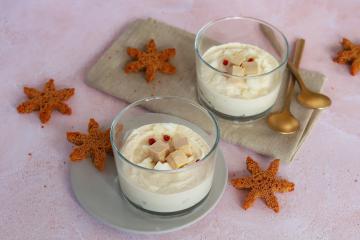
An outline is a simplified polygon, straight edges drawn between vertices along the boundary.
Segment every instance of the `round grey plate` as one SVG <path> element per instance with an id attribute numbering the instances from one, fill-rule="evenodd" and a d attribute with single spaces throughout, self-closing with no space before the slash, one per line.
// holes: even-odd
<path id="1" fill-rule="evenodd" d="M 137 233 L 163 233 L 178 230 L 187 226 L 199 220 L 212 210 L 220 199 L 224 191 L 227 182 L 228 174 L 223 155 L 219 149 L 215 169 L 214 181 L 211 189 L 206 199 L 198 206 L 186 214 L 178 216 L 159 216 L 144 212 L 136 208 L 127 201 L 122 194 L 118 181 L 115 164 L 112 157 L 107 158 L 107 165 L 105 171 L 101 173 L 96 170 L 88 160 L 70 164 L 70 175 L 72 188 L 79 203 L 87 212 L 104 223 L 122 231 Z"/>

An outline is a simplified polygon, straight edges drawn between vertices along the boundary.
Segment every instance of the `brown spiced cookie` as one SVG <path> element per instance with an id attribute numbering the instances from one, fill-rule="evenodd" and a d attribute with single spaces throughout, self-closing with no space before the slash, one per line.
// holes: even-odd
<path id="1" fill-rule="evenodd" d="M 344 37 L 341 43 L 344 50 L 340 51 L 339 51 L 334 61 L 340 64 L 351 64 L 351 73 L 352 75 L 356 75 L 360 70 L 360 45 L 357 45 L 353 43 L 349 40 L 345 38 Z"/>
<path id="2" fill-rule="evenodd" d="M 84 134 L 79 132 L 67 132 L 67 140 L 72 143 L 79 147 L 74 148 L 70 156 L 70 160 L 77 161 L 85 159 L 92 156 L 93 164 L 99 171 L 103 171 L 105 167 L 106 153 L 111 153 L 112 149 L 110 141 L 110 129 L 108 129 L 103 133 L 99 127 L 99 125 L 94 119 L 90 119 L 88 126 L 88 134 Z"/>
<path id="3" fill-rule="evenodd" d="M 171 48 L 165 49 L 161 51 L 157 51 L 155 42 L 152 38 L 147 44 L 146 51 L 142 51 L 138 49 L 134 48 L 128 48 L 127 51 L 128 55 L 134 58 L 136 60 L 126 64 L 124 71 L 128 73 L 138 72 L 145 69 L 145 74 L 147 82 L 150 82 L 154 80 L 157 71 L 168 74 L 172 74 L 176 73 L 176 68 L 169 63 L 169 58 L 176 56 L 176 48 Z"/>
<path id="4" fill-rule="evenodd" d="M 39 117 L 42 123 L 48 122 L 51 117 L 52 110 L 57 110 L 63 114 L 70 115 L 72 112 L 71 108 L 66 104 L 64 102 L 74 95 L 76 89 L 72 88 L 68 88 L 57 90 L 55 88 L 54 80 L 50 79 L 45 85 L 42 92 L 34 88 L 24 87 L 24 91 L 25 95 L 30 99 L 18 105 L 17 109 L 19 113 L 29 113 L 35 111 L 39 111 Z"/>
<path id="5" fill-rule="evenodd" d="M 276 192 L 289 192 L 294 190 L 295 185 L 289 181 L 276 177 L 279 167 L 280 161 L 277 159 L 272 161 L 268 169 L 263 171 L 255 161 L 248 156 L 246 162 L 248 171 L 252 174 L 251 176 L 238 178 L 231 180 L 233 186 L 238 189 L 251 189 L 247 196 L 243 204 L 243 207 L 245 210 L 251 207 L 257 198 L 262 198 L 265 202 L 267 206 L 275 211 L 275 212 L 279 212 L 280 208 L 276 196 L 273 194 Z"/>

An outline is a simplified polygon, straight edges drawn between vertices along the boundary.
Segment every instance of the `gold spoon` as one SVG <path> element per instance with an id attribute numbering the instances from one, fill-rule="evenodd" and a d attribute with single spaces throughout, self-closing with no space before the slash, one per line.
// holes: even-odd
<path id="1" fill-rule="evenodd" d="M 293 78 L 291 74 L 289 77 L 287 91 L 285 97 L 285 102 L 282 110 L 278 112 L 274 112 L 268 115 L 267 122 L 270 128 L 274 130 L 283 134 L 291 134 L 296 132 L 299 128 L 300 124 L 298 120 L 293 116 L 290 110 L 290 107 L 293 93 L 295 84 L 295 80 Z M 294 54 L 293 59 L 294 65 L 298 67 L 300 64 L 301 59 L 304 47 L 305 41 L 304 39 L 298 39 L 295 43 Z"/>
<path id="2" fill-rule="evenodd" d="M 332 104 L 330 98 L 323 94 L 319 93 L 313 92 L 306 87 L 302 78 L 296 66 L 295 67 L 292 63 L 288 62 L 288 66 L 291 72 L 294 76 L 299 84 L 300 88 L 300 92 L 297 97 L 298 102 L 305 107 L 315 109 L 323 109 L 328 107 Z"/>

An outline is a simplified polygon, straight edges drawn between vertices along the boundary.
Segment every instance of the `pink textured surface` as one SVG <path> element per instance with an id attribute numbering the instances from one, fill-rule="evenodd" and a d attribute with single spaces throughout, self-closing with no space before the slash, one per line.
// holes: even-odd
<path id="1" fill-rule="evenodd" d="M 216 1 L 169 0 L 157 1 L 70 1 L 23 1 L 1 0 L 0 5 L 0 60 L 1 98 L 0 113 L 1 117 L 0 205 L 0 239 L 190 239 L 359 239 L 360 230 L 360 75 L 351 77 L 346 66 L 334 64 L 331 58 L 338 49 L 341 37 L 345 36 L 360 43 L 359 26 L 360 1 L 232 1 L 228 0 Z M 306 38 L 307 42 L 302 68 L 317 69 L 328 76 L 324 91 L 332 97 L 334 103 L 330 109 L 324 112 L 293 163 L 281 166 L 280 175 L 296 183 L 296 192 L 277 195 L 281 205 L 281 212 L 277 216 L 260 201 L 247 211 L 241 210 L 240 205 L 246 194 L 228 186 L 222 199 L 214 211 L 198 223 L 176 233 L 157 236 L 144 236 L 122 233 L 105 226 L 88 215 L 76 202 L 70 188 L 68 156 L 72 146 L 65 140 L 65 132 L 72 129 L 84 130 L 89 118 L 94 117 L 103 125 L 109 124 L 114 115 L 127 104 L 92 89 L 83 84 L 85 73 L 121 30 L 126 23 L 140 17 L 153 17 L 193 32 L 209 20 L 228 15 L 245 15 L 257 17 L 268 21 L 282 29 L 291 41 L 300 36 Z M 69 102 L 73 109 L 73 115 L 69 117 L 55 113 L 49 124 L 42 128 L 36 114 L 22 115 L 16 113 L 16 105 L 25 98 L 22 93 L 22 85 L 41 86 L 48 77 L 56 78 L 58 87 L 76 87 L 76 95 Z M 264 168 L 269 160 L 239 147 L 222 142 L 221 146 L 231 174 L 246 174 L 244 158 L 249 154 L 260 160 Z"/>

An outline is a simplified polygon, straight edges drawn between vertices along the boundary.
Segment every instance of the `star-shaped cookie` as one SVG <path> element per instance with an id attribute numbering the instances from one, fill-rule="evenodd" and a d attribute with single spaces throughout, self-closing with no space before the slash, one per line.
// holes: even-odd
<path id="1" fill-rule="evenodd" d="M 75 161 L 83 160 L 90 156 L 92 157 L 94 166 L 100 171 L 103 171 L 105 167 L 106 153 L 111 153 L 112 149 L 110 141 L 110 129 L 108 129 L 103 133 L 99 127 L 99 125 L 94 119 L 90 119 L 88 126 L 88 134 L 84 134 L 79 132 L 67 132 L 67 140 L 72 143 L 80 147 L 75 147 L 70 155 L 70 160 Z"/>
<path id="2" fill-rule="evenodd" d="M 39 111 L 39 117 L 42 123 L 48 122 L 51 117 L 52 110 L 57 110 L 63 114 L 70 115 L 72 112 L 71 108 L 66 104 L 64 102 L 74 95 L 75 89 L 73 88 L 67 88 L 56 91 L 54 81 L 55 80 L 51 79 L 45 84 L 43 92 L 40 91 L 34 88 L 24 87 L 24 91 L 25 95 L 30 99 L 18 105 L 17 109 L 19 113 L 29 113 L 35 111 Z"/>
<path id="3" fill-rule="evenodd" d="M 353 43 L 349 40 L 345 38 L 344 37 L 341 43 L 343 48 L 343 51 L 339 51 L 334 61 L 341 64 L 347 64 L 347 63 L 351 64 L 351 73 L 352 75 L 356 75 L 360 70 L 360 45 L 357 45 Z"/>
<path id="4" fill-rule="evenodd" d="M 262 198 L 265 202 L 268 207 L 272 209 L 276 212 L 279 212 L 280 208 L 276 196 L 273 194 L 276 192 L 289 192 L 294 190 L 295 185 L 289 181 L 276 177 L 279 167 L 280 161 L 277 159 L 272 161 L 270 165 L 266 171 L 262 170 L 257 163 L 251 157 L 247 157 L 246 162 L 248 171 L 253 175 L 245 177 L 238 178 L 231 180 L 232 185 L 238 189 L 251 189 L 247 196 L 243 204 L 243 207 L 245 210 L 251 207 L 257 198 Z"/>
<path id="5" fill-rule="evenodd" d="M 124 71 L 128 73 L 138 72 L 145 69 L 145 74 L 147 82 L 150 82 L 154 80 L 157 71 L 168 74 L 172 74 L 176 73 L 176 68 L 169 63 L 169 58 L 176 56 L 176 48 L 171 48 L 165 49 L 161 51 L 157 51 L 157 48 L 154 40 L 152 38 L 148 43 L 146 47 L 146 51 L 141 51 L 135 48 L 128 48 L 127 51 L 128 55 L 134 58 L 136 60 L 126 64 Z"/>

